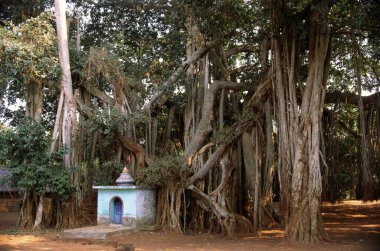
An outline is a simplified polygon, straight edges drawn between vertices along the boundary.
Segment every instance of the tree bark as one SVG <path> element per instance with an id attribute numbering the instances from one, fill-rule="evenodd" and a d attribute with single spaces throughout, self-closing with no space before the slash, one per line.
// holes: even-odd
<path id="1" fill-rule="evenodd" d="M 55 122 L 53 131 L 52 136 L 52 141 L 50 149 L 50 153 L 54 152 L 54 151 L 56 147 L 59 136 L 62 120 L 62 113 L 64 96 L 63 91 L 61 91 L 58 104 Z"/>
<path id="2" fill-rule="evenodd" d="M 38 204 L 37 209 L 35 220 L 33 227 L 33 229 L 36 229 L 41 227 L 41 225 L 43 217 L 44 198 L 44 194 L 43 194 L 39 196 L 39 200 Z"/>
<path id="3" fill-rule="evenodd" d="M 27 101 L 26 110 L 26 116 L 30 117 L 30 118 L 39 123 L 41 122 L 42 118 L 43 95 L 43 88 L 42 84 L 37 82 L 31 79 L 27 85 L 26 96 Z"/>
<path id="4" fill-rule="evenodd" d="M 373 200 L 373 194 L 374 190 L 373 186 L 374 182 L 373 181 L 370 163 L 369 146 L 370 143 L 367 136 L 365 113 L 362 95 L 361 65 L 360 55 L 359 51 L 359 47 L 356 40 L 354 31 L 352 30 L 351 34 L 352 44 L 352 48 L 354 60 L 354 67 L 355 81 L 357 86 L 358 98 L 359 121 L 360 139 L 361 164 L 362 174 L 362 180 L 363 192 L 362 197 L 363 201 Z"/>
<path id="5" fill-rule="evenodd" d="M 21 227 L 22 228 L 29 228 L 33 226 L 35 219 L 36 214 L 35 195 L 32 191 L 24 191 L 22 203 L 18 220 L 17 226 Z"/>
<path id="6" fill-rule="evenodd" d="M 66 0 L 55 0 L 55 12 L 57 27 L 58 46 L 59 56 L 59 60 L 62 71 L 61 82 L 61 87 L 64 94 L 64 110 L 62 130 L 62 139 L 63 145 L 70 149 L 72 146 L 72 128 L 76 123 L 76 104 L 73 95 L 72 80 L 71 75 L 69 54 L 68 41 L 67 29 L 66 20 Z M 71 155 L 66 153 L 65 158 L 65 167 L 69 168 L 72 166 Z"/>
<path id="7" fill-rule="evenodd" d="M 320 150 L 321 118 L 323 109 L 330 56 L 330 30 L 328 21 L 329 4 L 327 0 L 315 2 L 307 11 L 308 37 L 308 71 L 306 83 L 298 83 L 298 75 L 299 49 L 300 43 L 296 41 L 297 23 L 282 23 L 281 13 L 279 8 L 273 10 L 273 28 L 276 35 L 273 39 L 274 71 L 276 79 L 276 92 L 278 109 L 277 116 L 279 124 L 279 157 L 281 200 L 281 207 L 285 224 L 285 238 L 290 241 L 309 242 L 316 242 L 325 236 L 320 211 L 320 205 L 322 186 L 320 163 Z M 297 84 L 302 94 L 301 105 L 298 102 L 295 89 Z"/>
<path id="8" fill-rule="evenodd" d="M 254 135 L 256 136 L 254 137 L 255 143 L 255 171 L 254 192 L 254 206 L 253 211 L 254 209 L 253 220 L 254 218 L 253 230 L 254 234 L 257 234 L 260 230 L 261 229 L 260 214 L 261 208 L 260 210 L 261 193 L 260 189 L 261 177 L 261 172 L 259 171 L 261 168 L 261 159 L 259 155 L 261 151 L 260 152 L 259 141 L 259 136 L 258 125 L 257 127 L 256 125 Z"/>
<path id="9" fill-rule="evenodd" d="M 64 155 L 64 164 L 65 168 L 71 168 L 73 165 L 73 146 L 75 145 L 72 141 L 76 126 L 76 103 L 74 99 L 71 74 L 68 43 L 68 36 L 66 20 L 66 0 L 55 0 L 55 13 L 57 28 L 59 60 L 62 71 L 61 80 L 61 90 L 64 95 L 62 129 L 62 140 L 63 146 L 68 148 L 70 151 Z M 64 221 L 63 222 L 64 226 L 73 226 L 75 223 L 75 214 L 76 210 L 74 210 L 76 203 L 76 199 L 71 196 L 70 199 L 72 201 L 67 202 L 63 212 Z"/>
<path id="10" fill-rule="evenodd" d="M 320 141 L 321 119 L 323 108 L 325 87 L 328 71 L 329 58 L 328 53 L 329 47 L 330 33 L 328 25 L 324 20 L 327 16 L 328 10 L 328 5 L 327 1 L 321 1 L 317 9 L 311 15 L 312 22 L 309 46 L 310 50 L 310 59 L 308 76 L 301 106 L 300 122 L 298 131 L 294 133 L 295 138 L 294 163 L 292 174 L 289 222 L 286 228 L 286 238 L 291 241 L 312 242 L 317 242 L 323 237 L 324 231 L 321 224 L 320 203 L 322 188 L 320 165 Z"/>
<path id="11" fill-rule="evenodd" d="M 261 199 L 261 206 L 265 214 L 274 222 L 281 223 L 281 221 L 278 216 L 274 210 L 273 205 L 273 181 L 275 169 L 274 164 L 274 157 L 275 153 L 274 153 L 273 130 L 273 122 L 272 107 L 270 101 L 267 101 L 265 105 L 265 112 L 266 134 L 266 156 L 265 165 L 263 173 L 263 189 Z"/>

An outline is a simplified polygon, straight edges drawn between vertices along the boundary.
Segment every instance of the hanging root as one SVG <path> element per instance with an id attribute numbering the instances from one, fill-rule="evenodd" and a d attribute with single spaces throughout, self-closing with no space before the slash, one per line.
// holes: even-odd
<path id="1" fill-rule="evenodd" d="M 192 192 L 193 197 L 200 201 L 199 203 L 205 210 L 210 211 L 217 216 L 218 222 L 221 228 L 222 233 L 226 234 L 227 238 L 237 238 L 237 229 L 244 231 L 242 232 L 252 231 L 252 226 L 250 221 L 243 216 L 238 214 L 232 213 L 229 212 L 226 207 L 222 204 L 201 191 L 193 185 L 191 185 L 187 188 Z"/>
<path id="2" fill-rule="evenodd" d="M 237 228 L 239 233 L 248 233 L 253 231 L 253 227 L 251 221 L 245 217 L 239 214 L 234 214 L 234 216 L 236 220 L 236 225 L 239 227 Z"/>

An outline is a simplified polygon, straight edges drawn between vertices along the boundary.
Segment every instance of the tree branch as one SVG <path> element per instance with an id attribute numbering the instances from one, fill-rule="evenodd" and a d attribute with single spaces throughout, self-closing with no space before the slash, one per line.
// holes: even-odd
<path id="1" fill-rule="evenodd" d="M 251 128 L 252 128 L 253 124 L 252 120 L 248 119 L 247 120 L 239 122 L 234 129 L 231 134 L 227 135 L 225 139 L 217 149 L 212 155 L 206 162 L 206 163 L 202 165 L 202 168 L 187 180 L 186 184 L 187 187 L 191 185 L 205 177 L 205 176 L 209 171 L 226 151 L 228 146 L 231 144 L 245 132 Z"/>
<path id="2" fill-rule="evenodd" d="M 205 97 L 206 95 L 204 106 L 202 112 L 202 117 L 200 121 L 192 141 L 191 141 L 184 154 L 185 157 L 192 157 L 202 146 L 204 142 L 207 138 L 209 134 L 212 130 L 211 123 L 214 117 L 213 110 L 214 101 L 216 93 L 220 90 L 224 88 L 230 90 L 241 90 L 246 86 L 244 85 L 229 81 L 216 81 L 211 85 L 210 89 L 206 90 Z"/>
<path id="3" fill-rule="evenodd" d="M 256 66 L 258 65 L 246 65 L 244 66 L 243 66 L 236 68 L 231 71 L 231 75 L 235 75 L 235 76 L 243 72 L 253 71 L 257 71 L 260 69 Z"/>
<path id="4" fill-rule="evenodd" d="M 337 103 L 341 102 L 342 103 L 346 103 L 350 104 L 357 105 L 358 103 L 359 96 L 353 93 L 344 93 L 336 91 L 335 92 L 327 93 L 325 99 L 325 103 Z M 373 105 L 378 103 L 380 98 L 380 92 L 378 92 L 368 96 L 362 96 L 363 104 L 366 105 Z"/>
<path id="5" fill-rule="evenodd" d="M 114 102 L 113 98 L 112 98 L 106 94 L 102 91 L 97 88 L 96 86 L 89 82 L 82 82 L 80 83 L 89 93 L 98 98 L 103 102 L 108 104 L 109 105 L 113 106 Z"/>
<path id="6" fill-rule="evenodd" d="M 192 158 L 201 146 L 211 131 L 211 122 L 213 118 L 212 112 L 214 96 L 216 92 L 222 88 L 233 87 L 238 88 L 242 85 L 232 85 L 233 82 L 223 81 L 219 81 L 214 83 L 206 95 L 209 95 L 205 104 L 203 115 L 198 127 L 193 140 L 189 145 L 184 154 L 185 157 Z M 232 143 L 253 125 L 252 119 L 249 118 L 238 123 L 231 134 L 227 136 L 218 148 L 206 162 L 199 171 L 192 176 L 187 181 L 187 187 L 198 180 L 202 179 L 215 164 L 225 151 L 230 144 Z M 270 93 L 272 80 L 269 77 L 260 84 L 252 98 L 249 102 L 247 107 L 262 107 L 268 98 Z"/>
<path id="7" fill-rule="evenodd" d="M 172 74 L 167 81 L 162 84 L 159 89 L 151 98 L 148 104 L 145 105 L 144 109 L 149 110 L 153 108 L 158 100 L 166 93 L 170 90 L 169 89 L 189 67 L 192 64 L 198 61 L 208 50 L 221 43 L 225 40 L 222 38 L 213 41 L 201 47 L 195 52 L 191 58 L 181 64 Z"/>
<path id="8" fill-rule="evenodd" d="M 250 52 L 254 53 L 255 52 L 259 52 L 259 48 L 256 47 L 251 44 L 246 44 L 244 45 L 236 46 L 236 47 L 229 49 L 225 51 L 225 54 L 227 58 L 242 52 Z"/>
<path id="9" fill-rule="evenodd" d="M 116 138 L 123 147 L 129 150 L 135 154 L 137 161 L 137 166 L 136 164 L 137 169 L 144 167 L 144 163 L 146 163 L 149 165 L 150 160 L 147 157 L 145 153 L 145 149 L 139 144 L 135 142 L 131 139 L 129 139 L 124 136 L 120 133 L 118 133 Z"/>
<path id="10" fill-rule="evenodd" d="M 222 60 L 220 56 L 219 57 L 213 48 L 211 49 L 210 50 L 211 60 L 214 65 L 218 67 L 222 74 L 225 79 L 228 80 L 230 79 L 230 74 L 224 65 Z"/>

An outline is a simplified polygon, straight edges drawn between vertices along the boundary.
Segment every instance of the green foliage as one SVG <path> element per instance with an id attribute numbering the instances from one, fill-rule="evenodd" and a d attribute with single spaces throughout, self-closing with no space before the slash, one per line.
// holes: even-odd
<path id="1" fill-rule="evenodd" d="M 25 93 L 44 92 L 47 98 L 44 101 L 49 101 L 50 96 L 48 95 L 51 90 L 42 87 L 49 85 L 50 89 L 54 89 L 58 81 L 60 74 L 60 66 L 59 66 L 57 45 L 55 31 L 52 24 L 53 18 L 51 12 L 45 12 L 35 18 L 32 18 L 22 23 L 15 25 L 11 23 L 5 23 L 5 26 L 0 26 L 0 98 L 2 102 L 6 97 L 9 104 L 14 104 L 19 100 L 28 102 Z M 48 125 L 50 121 L 54 121 L 51 115 L 55 107 L 53 104 L 48 104 L 48 102 L 44 102 L 44 110 L 51 113 L 45 113 L 44 123 Z M 4 112 L 0 107 L 0 114 L 5 112 L 6 117 L 11 118 L 17 117 L 18 114 L 7 109 Z"/>
<path id="2" fill-rule="evenodd" d="M 50 155 L 49 150 L 49 142 L 47 137 L 45 128 L 40 124 L 29 119 L 25 119 L 14 129 L 2 129 L 0 137 L 0 144 L 1 148 L 0 155 L 0 163 L 10 170 L 12 174 L 11 180 L 22 192 L 31 191 L 41 194 L 47 191 L 57 193 L 63 202 L 75 190 L 70 181 L 70 171 L 65 169 L 61 164 L 63 155 L 66 150 L 61 150 Z"/>
<path id="3" fill-rule="evenodd" d="M 145 78 L 149 84 L 160 85 L 181 59 L 184 52 L 184 46 L 186 35 L 183 31 L 183 17 L 182 6 L 176 1 L 170 2 L 163 0 L 117 1 L 113 0 L 105 1 L 79 0 L 78 6 L 89 19 L 84 28 L 84 34 L 82 37 L 82 43 L 87 49 L 94 46 L 106 48 L 122 62 L 125 73 L 129 76 L 140 80 Z"/>
<path id="4" fill-rule="evenodd" d="M 294 1 L 289 1 L 288 6 L 292 13 L 298 13 L 303 11 L 311 2 L 310 0 L 292 0 Z"/>
<path id="5" fill-rule="evenodd" d="M 183 181 L 189 174 L 189 168 L 184 164 L 185 162 L 181 156 L 167 155 L 165 156 L 157 157 L 153 159 L 150 166 L 139 170 L 136 175 L 135 179 L 138 185 L 141 185 L 150 187 L 161 186 L 165 185 L 168 181 L 172 180 Z"/>
<path id="6" fill-rule="evenodd" d="M 7 21 L 17 24 L 23 22 L 27 19 L 38 16 L 42 12 L 52 6 L 53 2 L 52 0 L 0 0 L 0 25 Z"/>
<path id="7" fill-rule="evenodd" d="M 337 33 L 333 38 L 332 45 L 333 47 L 329 83 L 329 90 L 345 91 L 356 92 L 355 80 L 353 47 L 356 42 L 359 47 L 358 56 L 361 62 L 361 70 L 362 86 L 363 90 L 373 91 L 378 88 L 378 73 L 380 69 L 379 58 L 379 42 L 380 26 L 377 20 L 379 15 L 380 5 L 379 1 L 357 1 L 341 0 L 334 4 L 330 13 L 330 17 L 333 28 Z M 354 43 L 351 32 L 354 34 L 356 40 Z"/>
<path id="8" fill-rule="evenodd" d="M 242 31 L 240 30 L 248 31 L 243 35 L 247 35 L 255 29 L 254 24 L 255 19 L 253 7 L 249 1 L 237 0 L 220 1 L 218 0 L 209 0 L 203 1 L 196 0 L 191 2 L 198 20 L 198 25 L 204 35 L 209 39 L 215 39 L 234 31 Z"/>
<path id="9" fill-rule="evenodd" d="M 89 119 L 82 121 L 80 125 L 85 129 L 85 131 L 88 135 L 92 135 L 94 132 L 98 132 L 102 137 L 101 147 L 105 147 L 112 144 L 118 132 L 122 131 L 124 124 L 126 121 L 126 116 L 122 115 L 115 107 L 110 109 L 104 109 L 94 110 L 91 117 Z"/>
<path id="10" fill-rule="evenodd" d="M 28 19 L 27 21 L 16 26 L 11 24 L 4 28 L 0 26 L 0 54 L 1 80 L 6 82 L 13 81 L 25 83 L 29 83 L 31 80 L 39 83 L 44 80 L 51 79 L 58 79 L 60 71 L 59 65 L 55 32 L 51 23 L 53 17 L 50 13 L 44 12 L 39 17 Z"/>
<path id="11" fill-rule="evenodd" d="M 123 166 L 120 162 L 115 160 L 105 161 L 101 163 L 99 159 L 98 158 L 93 162 L 94 169 L 93 184 L 96 185 L 115 185 L 115 181 L 119 176 L 123 168 Z"/>

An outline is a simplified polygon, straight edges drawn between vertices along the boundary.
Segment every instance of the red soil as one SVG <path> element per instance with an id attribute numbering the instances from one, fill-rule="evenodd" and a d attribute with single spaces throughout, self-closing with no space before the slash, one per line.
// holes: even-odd
<path id="1" fill-rule="evenodd" d="M 137 251 L 150 250 L 237 250 L 272 251 L 277 250 L 338 251 L 358 250 L 363 251 L 372 251 L 380 250 L 380 202 L 364 203 L 357 201 L 345 201 L 344 203 L 323 205 L 323 213 L 326 230 L 329 235 L 330 240 L 319 244 L 305 245 L 296 245 L 285 242 L 282 239 L 283 230 L 279 229 L 262 231 L 261 236 L 246 235 L 242 236 L 235 240 L 226 240 L 221 235 L 205 234 L 197 234 L 185 235 L 166 231 L 133 233 L 125 236 L 112 239 L 105 242 L 97 240 L 68 240 L 61 237 L 61 232 L 28 233 L 24 232 L 18 233 L 13 233 L 10 215 L 0 214 L 0 250 L 115 250 L 116 245 L 130 244 L 134 246 Z"/>

